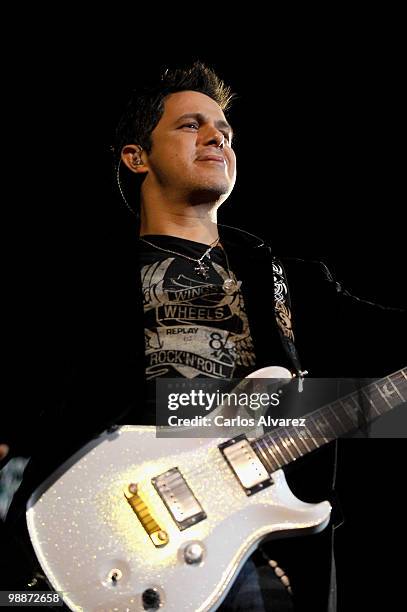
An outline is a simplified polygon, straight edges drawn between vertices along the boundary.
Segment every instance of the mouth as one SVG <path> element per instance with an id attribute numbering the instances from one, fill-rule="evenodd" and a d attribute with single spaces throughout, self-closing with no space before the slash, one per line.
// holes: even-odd
<path id="1" fill-rule="evenodd" d="M 226 160 L 223 157 L 214 155 L 205 155 L 207 156 L 198 157 L 196 161 L 214 162 L 217 163 L 224 165 L 226 164 Z"/>

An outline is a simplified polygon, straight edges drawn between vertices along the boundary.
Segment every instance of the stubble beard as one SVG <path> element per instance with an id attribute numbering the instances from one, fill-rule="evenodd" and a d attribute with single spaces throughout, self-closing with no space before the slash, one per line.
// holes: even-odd
<path id="1" fill-rule="evenodd" d="M 223 181 L 220 180 L 216 182 L 214 181 L 193 185 L 188 198 L 192 205 L 196 205 L 208 203 L 209 204 L 220 204 L 227 198 L 230 193 L 231 189 L 228 182 L 225 178 Z"/>

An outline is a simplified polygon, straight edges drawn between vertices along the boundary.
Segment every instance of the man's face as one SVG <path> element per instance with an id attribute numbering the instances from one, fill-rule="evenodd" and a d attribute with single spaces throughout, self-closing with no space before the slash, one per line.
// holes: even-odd
<path id="1" fill-rule="evenodd" d="M 216 201 L 220 203 L 226 199 L 232 190 L 236 179 L 236 157 L 231 147 L 232 131 L 219 105 L 212 99 L 204 94 L 193 91 L 185 91 L 171 94 L 165 99 L 163 115 L 152 133 L 152 147 L 147 160 L 148 171 L 146 181 L 156 185 L 171 197 L 193 199 L 197 202 Z"/>

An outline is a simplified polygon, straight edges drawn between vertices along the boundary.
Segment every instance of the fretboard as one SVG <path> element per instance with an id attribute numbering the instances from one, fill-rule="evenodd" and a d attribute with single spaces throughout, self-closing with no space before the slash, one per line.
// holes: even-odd
<path id="1" fill-rule="evenodd" d="M 305 424 L 301 427 L 278 427 L 252 443 L 253 448 L 270 473 L 286 465 L 328 443 L 340 437 L 355 431 L 363 425 L 370 423 L 407 400 L 407 367 L 363 387 L 352 393 L 338 400 L 319 408 L 305 417 Z"/>

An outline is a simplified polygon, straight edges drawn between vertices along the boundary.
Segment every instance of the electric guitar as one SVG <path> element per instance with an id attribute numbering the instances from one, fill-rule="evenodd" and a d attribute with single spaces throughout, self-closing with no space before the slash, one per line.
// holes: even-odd
<path id="1" fill-rule="evenodd" d="M 34 492 L 27 505 L 27 524 L 34 550 L 48 580 L 70 609 L 96 612 L 159 610 L 167 612 L 207 612 L 216 610 L 225 597 L 243 564 L 264 537 L 322 530 L 330 520 L 331 505 L 326 501 L 314 504 L 302 502 L 293 495 L 286 482 L 283 467 L 332 440 L 357 428 L 360 396 L 364 397 L 369 408 L 368 420 L 372 420 L 407 400 L 407 369 L 403 369 L 307 415 L 305 426 L 278 427 L 267 434 L 253 439 L 226 429 L 223 438 L 157 438 L 155 427 L 125 426 L 105 432 L 78 452 Z M 267 368 L 250 376 L 288 378 L 292 375 L 281 368 Z"/>

